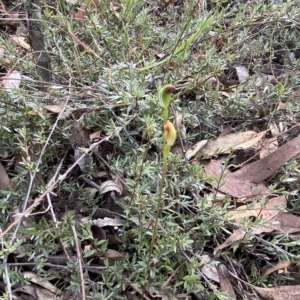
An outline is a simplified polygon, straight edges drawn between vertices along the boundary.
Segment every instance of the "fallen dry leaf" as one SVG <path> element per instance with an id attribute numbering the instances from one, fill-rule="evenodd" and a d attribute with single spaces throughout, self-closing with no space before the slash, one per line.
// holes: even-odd
<path id="1" fill-rule="evenodd" d="M 273 232 L 274 235 L 283 233 L 288 234 L 295 236 L 298 236 L 300 233 L 300 217 L 297 216 L 290 213 L 282 212 L 281 211 L 278 215 L 271 219 L 267 222 L 260 224 L 255 225 L 248 229 L 251 233 L 252 234 L 257 235 L 261 233 L 268 233 Z"/>
<path id="2" fill-rule="evenodd" d="M 121 20 L 120 13 L 119 15 L 120 7 L 121 6 L 117 6 L 112 3 L 114 2 L 110 2 L 109 7 L 110 7 L 110 11 L 120 20 Z"/>
<path id="3" fill-rule="evenodd" d="M 46 281 L 41 277 L 32 272 L 23 272 L 23 276 L 30 281 L 39 285 L 46 289 L 52 293 L 56 294 L 60 294 L 61 292 L 61 291 L 48 281 Z"/>
<path id="4" fill-rule="evenodd" d="M 246 232 L 241 229 L 237 229 L 220 245 L 215 248 L 214 253 L 227 247 L 233 244 L 234 242 L 242 240 L 245 237 L 246 233 Z"/>
<path id="5" fill-rule="evenodd" d="M 105 257 L 109 258 L 110 259 L 116 260 L 117 259 L 124 258 L 126 254 L 124 253 L 119 252 L 115 250 L 109 249 L 105 252 Z"/>
<path id="6" fill-rule="evenodd" d="M 21 75 L 19 71 L 14 70 L 9 74 L 3 78 L 3 85 L 6 92 L 10 94 L 11 92 L 12 94 L 12 89 L 19 89 L 19 88 L 21 81 Z"/>
<path id="7" fill-rule="evenodd" d="M 246 165 L 242 168 L 234 173 L 236 176 L 252 183 L 259 183 L 273 175 L 278 169 L 295 156 L 300 153 L 300 146 L 299 148 L 300 140 L 300 136 L 299 136 L 291 140 L 264 158 Z"/>
<path id="8" fill-rule="evenodd" d="M 229 276 L 227 268 L 224 264 L 221 264 L 217 266 L 217 268 L 219 279 L 220 285 L 222 292 L 224 292 L 228 295 L 229 299 L 234 300 L 236 299 L 236 296 L 233 288 L 231 283 L 229 279 Z"/>
<path id="9" fill-rule="evenodd" d="M 90 141 L 91 144 L 94 140 L 100 139 L 101 133 L 101 131 L 98 131 L 91 133 L 89 137 Z"/>
<path id="10" fill-rule="evenodd" d="M 205 141 L 201 141 L 188 150 L 186 154 L 186 158 L 189 159 L 193 156 L 199 151 L 200 156 L 206 156 L 210 157 L 217 154 L 230 152 L 230 150 L 241 149 L 247 149 L 255 145 L 262 139 L 265 134 L 265 132 L 256 133 L 255 131 L 246 131 L 244 132 L 235 133 L 224 135 L 226 136 L 221 136 L 214 140 Z M 198 150 L 195 154 L 195 147 Z M 199 147 L 198 144 L 202 145 L 202 147 Z"/>
<path id="11" fill-rule="evenodd" d="M 271 265 L 272 266 L 268 265 L 265 269 L 264 267 L 261 277 L 264 277 L 268 275 L 281 269 L 284 269 L 285 273 L 288 273 L 287 269 L 290 265 L 292 263 L 286 260 L 283 260 L 276 263 Z"/>
<path id="12" fill-rule="evenodd" d="M 122 253 L 115 250 L 109 249 L 108 249 L 103 253 L 104 252 L 100 252 L 98 253 L 99 257 L 99 264 L 104 265 L 105 265 L 105 258 L 107 258 L 110 266 L 114 264 L 116 260 L 124 258 L 126 255 L 126 253 Z"/>
<path id="13" fill-rule="evenodd" d="M 269 126 L 269 128 L 273 138 L 275 138 L 282 132 L 278 126 L 277 126 L 276 122 L 271 122 Z"/>
<path id="14" fill-rule="evenodd" d="M 58 104 L 52 105 L 46 105 L 43 107 L 53 113 L 57 113 L 58 114 L 62 112 L 65 107 L 66 103 L 66 101 L 62 101 Z"/>
<path id="15" fill-rule="evenodd" d="M 267 194 L 272 193 L 272 191 L 262 184 L 257 184 L 253 183 L 239 175 L 236 175 L 237 172 L 231 173 L 226 169 L 223 173 L 222 166 L 218 161 L 214 160 L 207 161 L 202 160 L 200 163 L 204 166 L 205 171 L 208 176 L 214 176 L 216 180 L 214 182 L 210 182 L 214 187 L 214 188 L 223 193 L 228 194 L 234 197 L 239 198 L 248 198 L 244 200 L 251 201 L 256 198 L 261 198 L 262 194 L 266 195 Z M 219 181 L 220 174 L 224 177 Z"/>
<path id="16" fill-rule="evenodd" d="M 217 75 L 217 77 L 218 79 L 223 86 L 224 84 L 224 87 L 231 87 L 239 84 L 238 80 L 230 79 L 228 79 L 226 75 L 223 73 L 219 75 Z"/>
<path id="17" fill-rule="evenodd" d="M 212 259 L 209 255 L 205 254 L 200 256 L 199 257 L 202 265 L 205 265 L 201 268 L 201 272 L 208 278 L 215 281 L 215 282 L 219 282 L 219 279 L 217 269 L 217 264 L 220 263 Z"/>
<path id="18" fill-rule="evenodd" d="M 115 218 L 110 218 L 106 217 L 102 219 L 100 218 L 93 220 L 93 224 L 98 226 L 100 227 L 111 226 L 115 227 L 119 226 L 123 226 L 125 223 L 120 217 L 116 216 Z"/>
<path id="19" fill-rule="evenodd" d="M 59 120 L 64 120 L 68 118 L 71 115 L 72 111 L 70 109 L 66 108 L 66 101 L 62 101 L 58 104 L 50 105 L 45 105 L 44 108 L 45 109 L 51 112 L 56 114 L 60 114 L 63 110 L 64 111 L 63 114 L 60 115 Z"/>
<path id="20" fill-rule="evenodd" d="M 199 142 L 194 145 L 189 149 L 187 151 L 185 155 L 186 159 L 189 160 L 193 157 L 197 155 L 196 154 L 208 143 L 208 140 L 203 140 Z"/>
<path id="21" fill-rule="evenodd" d="M 272 219 L 267 222 L 253 226 L 249 229 L 250 233 L 255 235 L 259 234 L 263 232 L 266 233 L 278 230 L 277 233 L 280 234 L 284 233 L 291 234 L 300 232 L 300 217 L 287 213 L 280 212 L 276 217 Z M 216 247 L 215 252 L 223 249 L 231 245 L 232 243 L 243 239 L 246 233 L 246 232 L 241 229 L 236 229 L 220 246 Z"/>
<path id="22" fill-rule="evenodd" d="M 250 286 L 254 289 L 262 296 L 266 299 L 269 300 L 299 300 L 300 298 L 300 285 L 289 286 L 285 286 L 269 288 L 262 288 L 251 285 Z"/>
<path id="23" fill-rule="evenodd" d="M 267 74 L 265 74 L 261 73 L 261 74 L 257 76 L 257 77 L 254 81 L 255 86 L 258 87 L 263 87 L 268 85 L 266 84 L 272 83 L 270 84 L 274 84 L 276 83 L 276 79 L 275 76 Z"/>
<path id="24" fill-rule="evenodd" d="M 288 234 L 299 233 L 300 231 L 300 217 L 287 212 L 283 212 L 276 216 L 277 217 L 273 220 L 275 221 L 279 224 L 278 225 L 276 229 L 278 230 L 278 233 L 282 233 Z"/>
<path id="25" fill-rule="evenodd" d="M 10 186 L 11 185 L 9 177 L 6 171 L 1 162 L 0 163 L 0 190 L 4 189 Z"/>
<path id="26" fill-rule="evenodd" d="M 285 195 L 281 195 L 281 196 L 268 199 L 264 205 L 260 202 L 256 203 L 252 208 L 247 205 L 240 206 L 240 207 L 233 211 L 229 211 L 226 215 L 226 217 L 230 218 L 231 216 L 235 221 L 239 223 L 242 219 L 252 217 L 252 216 L 256 218 L 261 216 L 263 217 L 265 222 L 266 222 L 272 219 L 282 211 L 282 209 L 286 207 L 287 202 L 286 197 Z"/>
<path id="27" fill-rule="evenodd" d="M 237 66 L 235 67 L 237 75 L 237 76 L 239 80 L 239 83 L 243 83 L 246 82 L 247 78 L 249 77 L 249 73 L 247 68 L 244 66 Z"/>
<path id="28" fill-rule="evenodd" d="M 116 191 L 120 196 L 122 193 L 122 188 L 113 181 L 112 180 L 108 180 L 104 182 L 100 185 L 99 191 L 100 195 L 102 195 L 108 192 Z"/>
<path id="29" fill-rule="evenodd" d="M 25 37 L 19 36 L 10 36 L 9 39 L 11 41 L 17 46 L 20 46 L 25 49 L 28 50 L 30 49 L 30 45 L 25 41 Z"/>
<path id="30" fill-rule="evenodd" d="M 214 160 L 208 161 L 202 161 L 202 163 L 205 167 L 206 174 L 210 176 L 213 175 L 216 177 L 215 187 L 217 190 L 238 198 L 248 197 L 248 201 L 254 199 L 249 196 L 256 194 L 267 194 L 272 192 L 260 182 L 268 178 L 272 175 L 285 163 L 300 153 L 300 136 L 298 136 L 281 147 L 263 159 L 248 164 L 236 172 L 232 173 L 226 170 L 223 172 L 220 164 Z M 220 181 L 218 180 L 219 174 L 223 174 L 224 178 Z"/>
<path id="31" fill-rule="evenodd" d="M 20 299 L 31 299 L 48 300 L 59 299 L 62 297 L 56 297 L 56 295 L 49 291 L 43 288 L 41 288 L 35 285 L 25 285 L 23 286 L 18 288 L 12 291 L 12 293 L 17 293 L 22 295 L 24 296 Z"/>
<path id="32" fill-rule="evenodd" d="M 260 159 L 261 159 L 269 155 L 278 149 L 279 146 L 278 143 L 277 139 L 272 138 L 264 141 L 262 145 L 262 148 L 259 154 Z"/>
<path id="33" fill-rule="evenodd" d="M 182 139 L 186 139 L 186 129 L 183 123 L 183 121 L 182 114 L 181 114 L 176 110 L 174 112 L 175 114 L 174 115 L 176 127 L 180 136 Z"/>
<path id="34" fill-rule="evenodd" d="M 300 299 L 300 285 L 282 286 L 281 287 L 265 288 L 257 287 L 248 283 L 234 275 L 233 273 L 229 272 L 233 277 L 237 279 L 256 290 L 261 296 L 268 300 L 296 300 Z"/>

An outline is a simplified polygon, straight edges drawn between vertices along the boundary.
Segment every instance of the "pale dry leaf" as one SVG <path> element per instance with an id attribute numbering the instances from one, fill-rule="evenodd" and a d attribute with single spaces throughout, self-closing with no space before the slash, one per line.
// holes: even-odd
<path id="1" fill-rule="evenodd" d="M 29 294 L 32 298 L 30 299 L 47 300 L 59 300 L 62 298 L 59 296 L 57 296 L 51 292 L 43 288 L 40 288 L 34 285 L 25 285 L 23 286 L 18 288 L 12 291 L 13 293 L 24 294 L 27 300 Z"/>
<path id="2" fill-rule="evenodd" d="M 191 148 L 187 151 L 186 156 L 188 159 L 195 155 L 199 151 L 201 156 L 212 156 L 216 154 L 229 152 L 230 150 L 241 149 L 247 149 L 252 147 L 258 143 L 262 139 L 265 134 L 265 131 L 258 133 L 254 131 L 246 131 L 237 133 L 229 134 L 225 136 L 221 136 L 214 140 L 209 140 L 203 147 L 202 141 L 198 147 L 198 143 Z"/>
<path id="3" fill-rule="evenodd" d="M 91 144 L 95 139 L 100 139 L 101 133 L 101 131 L 98 131 L 94 132 L 89 135 L 90 141 Z"/>
<path id="4" fill-rule="evenodd" d="M 287 212 L 282 212 L 281 214 L 277 215 L 277 216 L 274 221 L 277 221 L 279 225 L 277 226 L 278 234 L 284 233 L 287 234 L 299 233 L 300 231 L 300 217 Z"/>
<path id="5" fill-rule="evenodd" d="M 28 279 L 28 280 L 41 286 L 46 289 L 52 293 L 56 294 L 60 294 L 61 292 L 61 291 L 48 281 L 46 281 L 41 277 L 32 272 L 23 272 L 23 276 Z"/>
<path id="6" fill-rule="evenodd" d="M 256 218 L 262 216 L 266 222 L 272 219 L 277 215 L 286 207 L 287 203 L 286 196 L 284 195 L 280 195 L 282 196 L 275 197 L 267 200 L 267 201 L 264 206 L 260 202 L 255 204 L 252 208 L 246 205 L 241 206 L 237 209 L 233 211 L 228 212 L 225 216 L 228 218 L 232 218 L 237 222 L 239 223 L 242 219 L 251 217 L 255 217 Z"/>
<path id="7" fill-rule="evenodd" d="M 25 41 L 25 37 L 19 36 L 10 36 L 9 39 L 14 45 L 19 46 L 20 46 L 25 49 L 28 50 L 31 48 L 29 44 Z"/>
<path id="8" fill-rule="evenodd" d="M 123 192 L 123 182 L 120 176 L 121 176 L 121 174 L 119 175 L 115 174 L 111 174 L 111 179 L 117 184 L 121 191 L 122 194 Z M 119 173 L 121 173 L 120 171 Z"/>
<path id="9" fill-rule="evenodd" d="M 247 68 L 244 66 L 237 66 L 235 67 L 238 79 L 240 84 L 246 82 L 247 78 L 249 77 L 249 73 Z"/>
<path id="10" fill-rule="evenodd" d="M 235 300 L 236 298 L 235 292 L 229 279 L 228 269 L 227 268 L 224 264 L 220 264 L 217 268 L 220 285 L 222 291 L 227 294 L 230 300 Z"/>
<path id="11" fill-rule="evenodd" d="M 28 35 L 29 31 L 28 27 L 24 24 L 26 23 L 20 22 L 19 21 L 17 29 L 15 33 L 15 36 L 22 37 L 24 37 Z"/>
<path id="12" fill-rule="evenodd" d="M 271 154 L 271 153 L 276 151 L 279 147 L 279 145 L 277 139 L 271 138 L 272 139 L 267 139 L 263 142 L 262 147 L 259 154 L 260 159 L 261 159 Z"/>
<path id="13" fill-rule="evenodd" d="M 252 138 L 247 141 L 244 142 L 240 144 L 233 148 L 236 149 L 248 149 L 256 145 L 261 141 L 264 136 L 266 132 L 267 131 L 262 131 L 262 132 L 254 134 Z"/>
<path id="14" fill-rule="evenodd" d="M 121 252 L 116 251 L 116 250 L 109 249 L 105 252 L 105 256 L 110 259 L 116 260 L 117 259 L 124 258 L 126 254 Z"/>
<path id="15" fill-rule="evenodd" d="M 271 265 L 267 265 L 263 270 L 261 277 L 264 277 L 270 274 L 279 270 L 284 269 L 285 273 L 288 273 L 287 269 L 290 265 L 292 263 L 286 260 L 281 260 L 283 261 L 280 261 Z"/>
<path id="16" fill-rule="evenodd" d="M 199 142 L 194 145 L 189 149 L 187 151 L 185 155 L 186 159 L 189 160 L 197 154 L 208 142 L 208 140 L 203 140 Z"/>
<path id="17" fill-rule="evenodd" d="M 95 220 L 93 220 L 93 224 L 98 226 L 100 227 L 111 226 L 115 227 L 122 226 L 125 224 L 123 220 L 119 217 L 116 216 L 115 218 L 111 218 L 105 217 L 103 219 L 99 218 Z"/>
<path id="18" fill-rule="evenodd" d="M 8 175 L 6 171 L 1 162 L 0 163 L 0 190 L 4 189 L 11 186 L 10 180 Z"/>
<path id="19" fill-rule="evenodd" d="M 119 186 L 115 182 L 111 180 L 108 180 L 104 182 L 100 185 L 99 191 L 101 195 L 105 194 L 105 193 L 114 191 L 121 195 L 122 192 Z"/>
<path id="20" fill-rule="evenodd" d="M 214 260 L 208 255 L 202 255 L 198 258 L 200 258 L 201 264 L 205 265 L 201 268 L 201 271 L 207 278 L 216 281 L 214 282 L 219 282 L 219 278 L 217 268 L 216 268 L 219 263 L 220 265 L 220 262 Z"/>
<path id="21" fill-rule="evenodd" d="M 300 285 L 287 286 L 283 286 L 270 288 L 262 288 L 251 285 L 253 289 L 254 289 L 262 296 L 266 299 L 269 300 L 299 300 L 300 298 Z"/>
<path id="22" fill-rule="evenodd" d="M 19 71 L 13 70 L 15 71 L 13 71 L 5 77 L 4 77 L 2 82 L 5 90 L 8 94 L 12 93 L 12 90 L 15 89 L 19 89 L 19 87 L 21 83 L 21 75 Z"/>
<path id="23" fill-rule="evenodd" d="M 286 234 L 292 234 L 297 235 L 298 232 L 300 232 L 300 218 L 297 216 L 293 215 L 289 213 L 281 212 L 278 213 L 278 214 L 273 217 L 270 217 L 273 215 L 269 215 L 269 220 L 266 222 L 252 226 L 251 226 L 250 230 L 251 234 L 257 235 L 263 233 L 267 233 L 276 231 L 279 234 L 285 233 Z M 276 213 L 276 209 L 274 212 Z"/>
<path id="24" fill-rule="evenodd" d="M 299 136 L 289 141 L 278 149 L 262 159 L 253 162 L 245 166 L 234 173 L 237 177 L 242 178 L 247 181 L 254 183 L 260 183 L 271 176 L 282 166 L 288 161 L 294 157 L 300 154 L 300 149 L 299 145 L 300 141 L 300 136 Z"/>
<path id="25" fill-rule="evenodd" d="M 259 224 L 252 226 L 250 230 L 252 234 L 257 235 L 263 233 L 267 233 L 275 231 L 279 229 L 280 229 L 280 223 L 276 218 L 273 220 L 271 220 L 265 223 L 261 224 Z"/>
<path id="26" fill-rule="evenodd" d="M 270 288 L 263 288 L 255 286 L 244 281 L 234 275 L 234 274 L 230 273 L 233 277 L 241 281 L 245 284 L 251 287 L 255 290 L 263 297 L 268 300 L 296 300 L 300 299 L 300 285 L 283 286 Z"/>
<path id="27" fill-rule="evenodd" d="M 61 113 L 64 109 L 66 104 L 66 101 L 62 101 L 58 104 L 52 105 L 45 105 L 44 108 L 45 109 L 53 113 L 57 113 L 57 114 Z"/>
<path id="28" fill-rule="evenodd" d="M 210 183 L 218 190 L 223 193 L 228 194 L 239 199 L 243 198 L 243 200 L 248 202 L 262 197 L 258 194 L 268 194 L 273 192 L 262 184 L 255 184 L 250 181 L 247 177 L 248 172 L 243 176 L 236 174 L 237 172 L 232 173 L 227 169 L 224 171 L 222 166 L 220 162 L 215 160 L 202 160 L 201 163 L 204 166 L 205 172 L 208 176 L 213 176 L 216 180 Z M 243 170 L 244 168 L 240 169 Z M 219 177 L 222 176 L 222 178 Z"/>
<path id="29" fill-rule="evenodd" d="M 278 126 L 277 126 L 276 122 L 271 122 L 269 126 L 270 131 L 272 135 L 272 137 L 277 137 L 282 132 Z"/>
<path id="30" fill-rule="evenodd" d="M 5 47 L 2 45 L 0 45 L 0 58 L 3 59 L 5 52 Z"/>
<path id="31" fill-rule="evenodd" d="M 238 229 L 236 230 L 220 245 L 215 248 L 214 253 L 227 247 L 233 244 L 234 242 L 242 240 L 245 236 L 246 232 L 241 229 Z"/>
<path id="32" fill-rule="evenodd" d="M 284 212 L 280 212 L 277 216 L 265 223 L 256 225 L 251 227 L 251 233 L 254 234 L 259 234 L 263 232 L 266 233 L 274 231 L 273 235 L 283 234 L 282 233 L 291 235 L 296 236 L 300 236 L 300 217 L 297 216 L 290 213 Z"/>

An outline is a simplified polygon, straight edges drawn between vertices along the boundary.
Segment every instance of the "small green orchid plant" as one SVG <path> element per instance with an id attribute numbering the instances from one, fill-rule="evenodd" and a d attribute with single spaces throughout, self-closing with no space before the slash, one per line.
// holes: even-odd
<path id="1" fill-rule="evenodd" d="M 170 85 L 165 85 L 160 89 L 159 94 L 159 105 L 163 108 L 164 130 L 163 153 L 163 163 L 162 174 L 160 183 L 159 188 L 156 216 L 154 225 L 150 248 L 149 258 L 146 271 L 146 280 L 148 277 L 150 267 L 151 259 L 155 242 L 156 242 L 157 236 L 158 221 L 161 215 L 164 203 L 163 198 L 163 188 L 167 169 L 167 165 L 168 157 L 170 152 L 171 146 L 173 146 L 176 140 L 177 134 L 176 130 L 172 122 L 168 120 L 169 116 L 169 107 L 170 105 L 172 92 L 176 91 L 175 90 L 174 86 Z"/>

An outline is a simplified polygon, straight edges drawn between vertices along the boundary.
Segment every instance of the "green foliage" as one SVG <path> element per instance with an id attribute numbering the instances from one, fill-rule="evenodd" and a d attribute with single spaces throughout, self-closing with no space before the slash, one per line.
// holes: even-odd
<path id="1" fill-rule="evenodd" d="M 44 6 L 41 20 L 52 65 L 53 82 L 40 88 L 34 81 L 23 81 L 21 88 L 8 95 L 2 90 L 0 108 L 0 150 L 10 154 L 3 159 L 13 183 L 11 187 L 0 191 L 0 225 L 2 232 L 30 205 L 58 179 L 50 194 L 53 212 L 46 196 L 24 220 L 1 239 L 0 259 L 7 264 L 0 266 L 2 281 L 8 282 L 4 271 L 8 270 L 11 286 L 25 285 L 27 281 L 22 274 L 22 269 L 7 263 L 8 258 L 23 257 L 34 264 L 33 270 L 63 290 L 70 290 L 74 294 L 81 292 L 81 280 L 77 262 L 70 260 L 60 271 L 47 265 L 49 256 L 76 249 L 71 226 L 75 226 L 83 250 L 93 239 L 90 229 L 92 215 L 101 205 L 102 195 L 93 196 L 86 191 L 87 185 L 82 176 L 93 181 L 99 170 L 119 175 L 125 182 L 120 206 L 126 218 L 125 224 L 115 236 L 119 251 L 127 254 L 112 264 L 106 258 L 97 276 L 92 276 L 84 269 L 86 299 L 126 299 L 125 291 L 155 296 L 165 294 L 175 300 L 180 293 L 186 296 L 198 292 L 204 293 L 206 299 L 229 299 L 219 290 L 213 290 L 212 284 L 201 271 L 203 265 L 199 257 L 203 251 L 210 253 L 236 229 L 235 224 L 224 221 L 223 216 L 233 204 L 228 196 L 219 206 L 216 191 L 208 184 L 214 182 L 216 178 L 207 178 L 201 165 L 186 162 L 182 154 L 168 153 L 168 161 L 163 161 L 164 151 L 163 121 L 174 118 L 171 110 L 169 114 L 170 93 L 164 94 L 166 87 L 172 87 L 172 104 L 182 113 L 188 133 L 186 144 L 217 136 L 222 127 L 232 124 L 236 130 L 245 130 L 259 118 L 259 107 L 267 105 L 272 109 L 267 123 L 275 121 L 299 120 L 299 108 L 294 99 L 298 78 L 300 38 L 297 25 L 300 9 L 290 1 L 207 1 L 207 8 L 198 6 L 202 1 L 186 1 L 180 5 L 176 2 L 164 9 L 155 1 L 122 0 L 115 4 L 105 0 L 97 7 L 93 1 L 85 1 L 87 14 L 83 22 L 73 17 L 79 6 L 60 0 Z M 238 269 L 242 266 L 253 284 L 267 286 L 288 281 L 284 276 L 260 278 L 259 269 L 268 260 L 284 260 L 299 256 L 299 243 L 287 235 L 278 235 L 265 241 L 248 234 L 242 242 L 236 242 L 226 251 L 215 254 L 219 260 Z M 78 167 L 65 174 L 74 162 L 74 150 L 70 142 L 72 122 L 79 119 L 92 132 L 101 131 L 101 138 L 110 137 L 89 155 L 94 158 L 91 169 L 85 174 Z M 258 76 L 263 72 L 276 73 L 274 66 L 286 66 L 290 73 L 277 85 L 266 83 L 265 90 L 254 93 L 255 82 L 250 80 L 239 86 L 228 97 L 226 85 L 222 91 L 217 88 L 220 74 L 230 75 L 238 64 L 249 66 L 250 73 Z M 284 190 L 290 197 L 290 211 L 299 213 L 299 159 L 296 158 L 285 165 L 268 184 L 275 190 Z M 17 52 L 11 44 L 1 37 L 0 43 L 15 56 L 10 65 L 33 79 L 39 79 L 31 56 Z M 43 107 L 67 101 L 65 109 L 71 114 L 59 120 Z M 275 109 L 283 99 L 289 105 L 284 114 Z M 81 209 L 88 212 L 86 224 L 78 223 L 77 217 L 82 218 Z M 86 265 L 91 264 L 90 257 L 96 252 L 89 248 L 85 258 Z M 109 247 L 109 243 L 99 244 L 102 253 Z M 7 161 L 18 158 L 18 163 L 10 166 Z M 163 114 L 160 105 L 169 112 Z M 109 163 L 109 170 L 101 158 Z M 229 158 L 224 169 L 230 167 Z M 245 228 L 254 224 L 245 222 Z M 206 194 L 210 188 L 213 196 Z M 3 292 L 2 299 L 9 299 Z"/>

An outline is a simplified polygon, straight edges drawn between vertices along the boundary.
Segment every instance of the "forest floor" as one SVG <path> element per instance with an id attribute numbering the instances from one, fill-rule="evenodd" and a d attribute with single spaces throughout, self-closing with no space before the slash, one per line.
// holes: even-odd
<path id="1" fill-rule="evenodd" d="M 130 299 L 168 299 L 191 300 L 218 299 L 300 299 L 299 247 L 300 225 L 299 163 L 300 143 L 299 75 L 300 71 L 300 4 L 295 1 L 243 1 L 167 0 L 157 1 L 43 0 L 9 1 L 1 0 L 0 5 L 0 60 L 1 64 L 0 141 L 0 299 Z"/>

